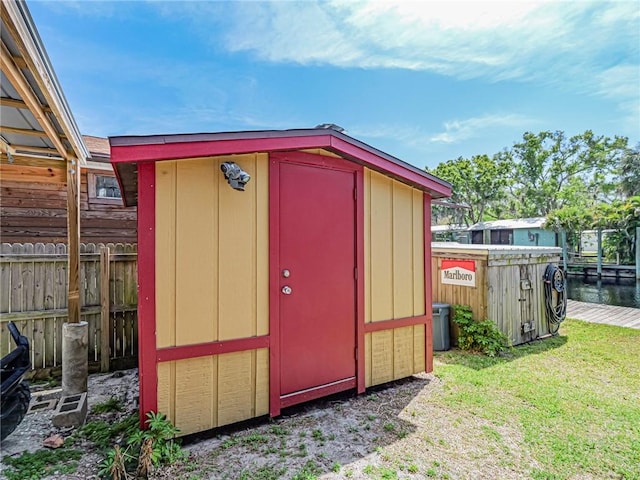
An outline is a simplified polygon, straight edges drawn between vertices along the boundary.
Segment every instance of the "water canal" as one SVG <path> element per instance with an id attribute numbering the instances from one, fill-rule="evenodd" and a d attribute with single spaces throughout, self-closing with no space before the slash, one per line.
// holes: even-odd
<path id="1" fill-rule="evenodd" d="M 576 276 L 569 276 L 567 280 L 568 286 L 568 298 L 574 300 L 583 302 L 622 306 L 640 308 L 640 282 L 633 279 L 605 279 L 599 280 L 590 277 Z"/>

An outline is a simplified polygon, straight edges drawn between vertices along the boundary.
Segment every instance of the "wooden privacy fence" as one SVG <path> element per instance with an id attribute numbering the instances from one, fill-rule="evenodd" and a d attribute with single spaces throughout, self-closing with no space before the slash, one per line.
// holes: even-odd
<path id="1" fill-rule="evenodd" d="M 62 324 L 67 321 L 67 248 L 65 244 L 14 244 L 2 243 L 0 253 L 0 355 L 4 356 L 15 347 L 7 328 L 8 321 L 14 321 L 23 335 L 29 338 L 31 346 L 32 365 L 34 370 L 53 369 L 61 365 L 62 355 Z M 89 334 L 89 369 L 105 371 L 135 366 L 137 362 L 137 248 L 135 244 L 90 244 L 80 245 L 80 283 L 81 319 L 88 322 Z"/>

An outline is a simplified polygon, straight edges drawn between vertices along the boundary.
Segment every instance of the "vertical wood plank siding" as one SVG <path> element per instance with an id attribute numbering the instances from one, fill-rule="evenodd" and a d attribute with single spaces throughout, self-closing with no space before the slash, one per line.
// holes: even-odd
<path id="1" fill-rule="evenodd" d="M 365 324 L 425 315 L 425 298 L 423 193 L 378 173 L 365 169 L 364 178 L 365 278 Z M 365 333 L 365 385 L 371 386 L 407 376 L 425 370 L 425 325 L 415 325 Z"/>
<path id="2" fill-rule="evenodd" d="M 433 301 L 445 303 L 466 305 L 470 307 L 476 320 L 491 319 L 505 333 L 512 344 L 517 345 L 548 334 L 549 330 L 544 304 L 544 285 L 542 280 L 547 264 L 551 262 L 559 262 L 559 256 L 554 254 L 524 254 L 466 250 L 462 251 L 455 250 L 445 251 L 439 247 L 432 257 Z M 458 285 L 442 284 L 440 280 L 442 260 L 448 258 L 476 260 L 476 287 L 471 287 Z M 532 321 L 535 329 L 532 333 L 522 333 L 522 323 Z M 458 331 L 456 324 L 451 322 L 451 335 L 457 345 Z M 523 288 L 520 280 L 528 280 L 531 288 Z"/>
<path id="3" fill-rule="evenodd" d="M 13 320 L 22 333 L 30 339 L 33 370 L 46 370 L 61 367 L 61 340 L 62 324 L 66 321 L 67 295 L 67 250 L 64 244 L 17 244 L 2 243 L 0 251 L 0 357 L 15 348 L 5 324 Z M 110 351 L 104 352 L 115 369 L 135 365 L 137 358 L 137 256 L 135 245 L 107 244 L 111 253 L 109 283 L 109 329 L 104 333 L 101 323 L 101 302 L 100 245 L 90 244 L 80 244 L 80 295 L 82 320 L 87 321 L 89 329 L 89 361 L 92 369 L 97 367 L 103 356 L 101 338 L 107 337 Z"/>
<path id="4" fill-rule="evenodd" d="M 268 334 L 268 162 L 266 154 L 249 154 L 224 157 L 156 162 L 156 348 L 193 345 L 211 342 L 254 337 Z M 160 363 L 158 370 L 158 405 L 184 433 L 200 431 L 268 413 L 268 354 L 266 348 Z M 253 178 L 243 193 L 231 189 L 220 170 L 220 163 L 234 161 Z"/>

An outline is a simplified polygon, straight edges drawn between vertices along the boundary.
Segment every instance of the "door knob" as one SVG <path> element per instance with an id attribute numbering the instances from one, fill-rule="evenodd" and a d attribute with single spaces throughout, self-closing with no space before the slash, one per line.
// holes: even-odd
<path id="1" fill-rule="evenodd" d="M 282 289 L 282 293 L 286 295 L 290 295 L 292 292 L 292 291 L 291 287 L 287 286 L 283 286 Z"/>

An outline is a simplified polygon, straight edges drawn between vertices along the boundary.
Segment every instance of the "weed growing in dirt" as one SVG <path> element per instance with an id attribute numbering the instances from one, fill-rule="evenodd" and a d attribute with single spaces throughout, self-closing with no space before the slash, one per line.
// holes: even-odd
<path id="1" fill-rule="evenodd" d="M 101 403 L 94 405 L 91 410 L 91 413 L 96 414 L 100 414 L 114 412 L 119 412 L 123 411 L 123 406 L 122 401 L 115 397 L 111 397 L 111 398 Z"/>
<path id="2" fill-rule="evenodd" d="M 286 473 L 287 468 L 283 467 L 278 467 L 271 465 L 266 465 L 254 470 L 246 470 L 242 472 L 238 478 L 241 480 L 276 480 Z"/>
<path id="3" fill-rule="evenodd" d="M 308 460 L 305 464 L 302 469 L 293 476 L 291 480 L 316 480 L 318 476 L 322 473 L 322 469 L 317 463 L 312 460 Z"/>
<path id="4" fill-rule="evenodd" d="M 71 444 L 81 439 L 85 439 L 95 444 L 101 450 L 107 450 L 113 443 L 117 441 L 119 437 L 127 437 L 137 430 L 138 418 L 138 414 L 132 414 L 117 422 L 112 423 L 102 420 L 95 420 L 87 423 L 78 429 L 70 438 Z"/>
<path id="5" fill-rule="evenodd" d="M 82 451 L 68 448 L 61 448 L 54 450 L 41 450 L 31 453 L 27 452 L 17 457 L 4 457 L 2 461 L 6 465 L 10 467 L 4 470 L 7 480 L 37 480 L 55 473 L 62 474 L 70 474 L 75 472 L 78 465 L 78 461 L 82 456 Z"/>
<path id="6" fill-rule="evenodd" d="M 268 443 L 268 439 L 266 436 L 259 434 L 251 434 L 247 435 L 232 437 L 226 440 L 221 444 L 221 448 L 226 449 L 230 448 L 237 445 L 248 446 L 253 446 Z"/>
<path id="7" fill-rule="evenodd" d="M 187 454 L 182 449 L 179 442 L 174 439 L 179 430 L 161 413 L 149 412 L 146 417 L 147 430 L 135 430 L 128 438 L 127 446 L 123 451 L 118 444 L 107 453 L 107 457 L 101 464 L 100 474 L 115 479 L 127 478 L 128 472 L 135 468 L 135 478 L 145 478 L 152 467 L 162 464 L 171 464 L 185 458 Z"/>

